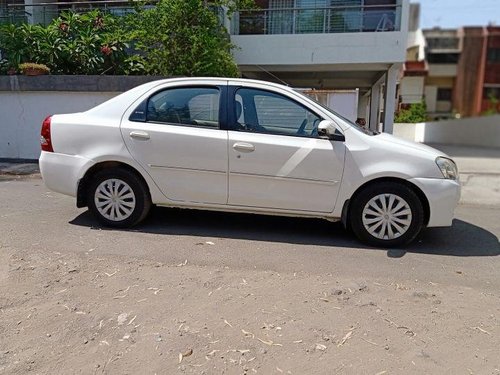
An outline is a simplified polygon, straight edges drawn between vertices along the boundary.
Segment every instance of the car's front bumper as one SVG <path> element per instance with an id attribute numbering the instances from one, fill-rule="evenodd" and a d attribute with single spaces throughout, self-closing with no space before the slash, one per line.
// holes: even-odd
<path id="1" fill-rule="evenodd" d="M 428 227 L 438 227 L 451 226 L 454 215 L 454 211 L 459 202 L 461 189 L 460 182 L 455 180 L 431 178 L 416 178 L 408 180 L 420 188 L 426 196 L 429 203 L 430 213 Z"/>
<path id="2" fill-rule="evenodd" d="M 45 184 L 49 189 L 57 192 L 75 197 L 77 193 L 78 182 L 81 177 L 81 171 L 85 170 L 86 166 L 93 161 L 80 156 L 61 154 L 53 152 L 46 152 L 42 151 L 39 162 L 40 171 Z"/>

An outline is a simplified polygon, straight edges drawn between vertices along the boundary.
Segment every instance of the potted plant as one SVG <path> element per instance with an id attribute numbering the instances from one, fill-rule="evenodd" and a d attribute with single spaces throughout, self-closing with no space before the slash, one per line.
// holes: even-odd
<path id="1" fill-rule="evenodd" d="M 19 65 L 19 69 L 22 73 L 23 74 L 27 76 L 35 76 L 49 74 L 50 70 L 47 66 L 43 64 L 31 63 L 23 63 Z"/>

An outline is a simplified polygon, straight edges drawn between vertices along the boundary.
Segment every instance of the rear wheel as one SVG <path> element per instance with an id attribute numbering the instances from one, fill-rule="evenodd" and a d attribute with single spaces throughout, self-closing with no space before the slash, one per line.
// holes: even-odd
<path id="1" fill-rule="evenodd" d="M 130 227 L 142 221 L 147 215 L 151 206 L 151 200 L 147 188 L 140 178 L 134 173 L 122 168 L 115 168 L 99 171 L 92 179 L 87 194 L 88 207 L 95 217 L 104 225 L 114 227 Z"/>
<path id="2" fill-rule="evenodd" d="M 406 245 L 415 239 L 424 226 L 424 210 L 421 201 L 412 189 L 405 185 L 393 182 L 381 182 L 367 187 L 357 194 L 352 203 L 350 214 L 350 224 L 355 235 L 363 242 L 372 246 L 391 247 Z"/>

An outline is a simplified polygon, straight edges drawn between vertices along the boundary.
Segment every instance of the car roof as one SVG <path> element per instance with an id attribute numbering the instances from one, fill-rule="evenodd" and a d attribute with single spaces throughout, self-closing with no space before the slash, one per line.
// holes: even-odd
<path id="1" fill-rule="evenodd" d="M 225 80 L 234 82 L 264 84 L 278 88 L 293 90 L 291 87 L 285 85 L 267 81 L 261 80 L 242 78 L 220 77 L 176 77 L 174 78 L 170 78 L 162 79 L 150 82 L 149 83 L 161 84 L 166 83 L 174 82 L 191 81 L 195 82 L 198 81 L 218 81 Z"/>

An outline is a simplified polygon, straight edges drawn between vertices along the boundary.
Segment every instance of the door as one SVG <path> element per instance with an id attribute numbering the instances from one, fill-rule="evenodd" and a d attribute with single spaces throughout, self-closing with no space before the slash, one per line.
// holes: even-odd
<path id="1" fill-rule="evenodd" d="M 343 172 L 345 148 L 343 143 L 319 138 L 317 134 L 317 126 L 321 118 L 302 104 L 283 93 L 248 87 L 230 88 L 232 105 L 229 121 L 233 124 L 229 134 L 229 205 L 314 212 L 332 212 L 335 204 Z"/>
<path id="2" fill-rule="evenodd" d="M 218 204 L 225 204 L 227 200 L 227 130 L 223 130 L 219 127 L 226 110 L 221 109 L 221 103 L 225 102 L 226 81 L 216 82 L 208 80 L 206 85 L 200 84 L 185 86 L 168 87 L 157 91 L 139 105 L 128 118 L 122 121 L 121 130 L 125 143 L 133 158 L 148 172 L 167 198 L 173 201 Z"/>

